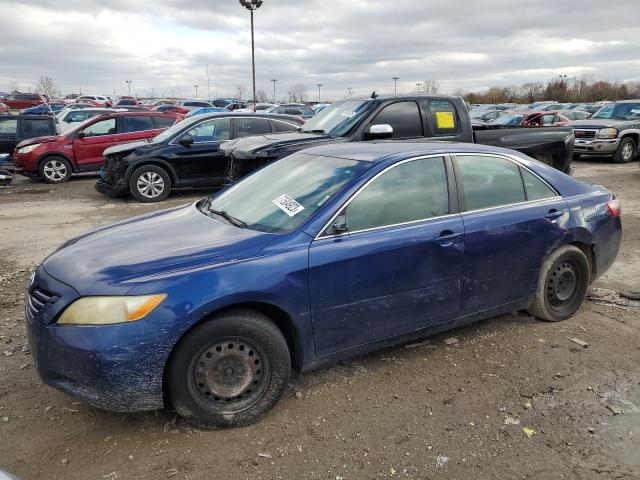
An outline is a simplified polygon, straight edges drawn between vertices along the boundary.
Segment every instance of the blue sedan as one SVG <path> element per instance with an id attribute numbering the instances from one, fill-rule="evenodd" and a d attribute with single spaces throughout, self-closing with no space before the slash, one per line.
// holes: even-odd
<path id="1" fill-rule="evenodd" d="M 20 114 L 31 115 L 54 115 L 59 112 L 68 105 L 64 103 L 50 103 L 48 104 L 41 104 L 37 106 L 25 109 L 20 112 Z"/>
<path id="2" fill-rule="evenodd" d="M 292 369 L 304 371 L 379 348 L 415 339 L 510 311 L 525 310 L 545 321 L 560 321 L 572 316 L 581 306 L 590 283 L 609 268 L 618 253 L 621 237 L 620 203 L 612 193 L 600 186 L 588 185 L 514 151 L 469 144 L 382 142 L 323 146 L 302 151 L 271 164 L 208 199 L 107 225 L 69 241 L 45 260 L 32 277 L 26 314 L 29 336 L 38 371 L 45 382 L 103 409 L 122 411 L 157 409 L 169 404 L 192 424 L 213 428 L 248 424 L 273 407 L 286 388 Z"/>

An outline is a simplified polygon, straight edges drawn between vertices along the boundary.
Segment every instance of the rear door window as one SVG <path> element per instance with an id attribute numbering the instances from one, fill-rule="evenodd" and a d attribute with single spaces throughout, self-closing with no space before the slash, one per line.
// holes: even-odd
<path id="1" fill-rule="evenodd" d="M 346 208 L 347 225 L 350 233 L 363 230 L 412 222 L 449 214 L 447 177 L 443 157 L 414 160 L 395 166 L 378 177 L 363 189 Z"/>
<path id="2" fill-rule="evenodd" d="M 527 200 L 530 201 L 556 197 L 558 194 L 539 178 L 524 168 L 521 168 L 521 173 L 525 188 Z"/>
<path id="3" fill-rule="evenodd" d="M 124 122 L 123 133 L 128 133 L 141 131 L 150 130 L 154 129 L 153 121 L 150 116 L 124 116 Z"/>
<path id="4" fill-rule="evenodd" d="M 431 100 L 429 103 L 429 116 L 434 135 L 439 136 L 452 135 L 457 133 L 459 129 L 459 121 L 457 112 L 455 106 L 450 101 L 437 99 L 439 100 Z"/>
<path id="5" fill-rule="evenodd" d="M 15 135 L 17 132 L 17 122 L 18 122 L 17 118 L 4 118 L 0 120 L 0 135 Z"/>
<path id="6" fill-rule="evenodd" d="M 263 118 L 239 118 L 235 119 L 234 118 L 236 137 L 239 138 L 267 133 L 271 133 L 272 129 L 268 120 Z"/>
<path id="7" fill-rule="evenodd" d="M 465 210 L 474 210 L 512 204 L 526 201 L 526 197 L 523 182 L 518 165 L 506 159 L 496 157 L 475 155 L 461 156 L 456 155 L 455 160 L 457 171 L 461 177 L 464 199 Z"/>
<path id="8" fill-rule="evenodd" d="M 390 138 L 406 138 L 419 137 L 423 136 L 423 128 L 418 103 L 411 101 L 393 103 L 387 106 L 380 112 L 376 116 L 371 123 L 371 125 L 382 124 L 389 124 L 393 129 L 393 136 Z"/>
<path id="9" fill-rule="evenodd" d="M 23 128 L 27 131 L 30 136 L 36 136 L 34 137 L 51 135 L 53 133 L 51 130 L 49 121 L 45 119 L 34 119 L 32 120 L 27 120 L 24 125 Z"/>
<path id="10" fill-rule="evenodd" d="M 171 126 L 175 123 L 176 123 L 176 119 L 172 117 L 164 117 L 156 116 L 158 117 L 154 117 L 156 128 L 167 128 Z"/>

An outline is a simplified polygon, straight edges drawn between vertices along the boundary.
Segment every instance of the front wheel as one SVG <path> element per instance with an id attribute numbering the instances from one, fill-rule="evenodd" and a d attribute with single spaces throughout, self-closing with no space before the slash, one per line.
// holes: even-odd
<path id="1" fill-rule="evenodd" d="M 45 183 L 54 184 L 62 183 L 67 181 L 71 178 L 72 170 L 71 164 L 64 157 L 56 156 L 51 156 L 41 160 L 39 167 L 39 176 Z"/>
<path id="2" fill-rule="evenodd" d="M 135 170 L 131 176 L 129 183 L 130 190 L 132 194 L 137 201 L 145 203 L 158 202 L 166 199 L 170 192 L 171 188 L 171 180 L 165 169 L 155 165 L 145 165 Z"/>
<path id="3" fill-rule="evenodd" d="M 171 357 L 167 370 L 166 383 L 169 401 L 177 413 L 196 426 L 203 428 L 221 428 L 247 425 L 254 422 L 278 402 L 288 383 L 291 370 L 291 364 L 288 346 L 281 332 L 270 319 L 261 313 L 249 310 L 237 310 L 220 315 L 195 328 L 180 341 Z"/>
<path id="4" fill-rule="evenodd" d="M 553 252 L 543 263 L 533 301 L 528 310 L 531 314 L 543 320 L 556 321 L 567 319 L 577 312 L 586 296 L 590 281 L 590 266 L 585 254 L 575 246 L 567 245 Z"/>
<path id="5" fill-rule="evenodd" d="M 635 155 L 636 151 L 636 146 L 633 138 L 626 137 L 621 140 L 615 153 L 613 159 L 614 163 L 627 163 L 632 161 Z"/>

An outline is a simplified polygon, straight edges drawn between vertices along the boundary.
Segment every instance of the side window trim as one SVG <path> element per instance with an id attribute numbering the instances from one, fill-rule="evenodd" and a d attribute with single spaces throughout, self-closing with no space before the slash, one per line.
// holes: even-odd
<path id="1" fill-rule="evenodd" d="M 451 153 L 452 166 L 456 181 L 457 188 L 459 212 L 464 215 L 464 214 L 497 209 L 519 205 L 538 203 L 544 203 L 549 201 L 556 200 L 562 197 L 556 189 L 536 173 L 509 156 L 505 155 L 468 152 Z M 500 205 L 477 209 L 469 210 L 466 207 L 464 193 L 464 186 L 461 180 L 462 176 L 456 160 L 456 156 L 469 156 L 490 157 L 503 159 L 509 161 L 517 166 L 525 196 L 525 201 Z M 528 200 L 527 192 L 522 173 L 523 169 L 528 172 L 538 179 L 552 191 L 556 193 L 556 196 L 537 200 Z"/>
<path id="2" fill-rule="evenodd" d="M 345 212 L 351 202 L 366 188 L 379 177 L 391 170 L 399 166 L 413 161 L 422 160 L 433 158 L 444 158 L 445 172 L 447 179 L 449 210 L 448 214 L 405 222 L 401 223 L 376 227 L 368 229 L 349 232 L 348 235 L 352 235 L 364 232 L 379 230 L 401 226 L 408 225 L 455 216 L 461 213 L 458 207 L 459 203 L 457 193 L 451 158 L 449 154 L 431 154 L 407 159 L 388 166 L 376 174 L 357 189 L 349 198 L 344 201 L 315 237 L 313 241 L 333 238 L 344 235 L 325 234 L 328 228 L 332 225 L 336 218 Z"/>

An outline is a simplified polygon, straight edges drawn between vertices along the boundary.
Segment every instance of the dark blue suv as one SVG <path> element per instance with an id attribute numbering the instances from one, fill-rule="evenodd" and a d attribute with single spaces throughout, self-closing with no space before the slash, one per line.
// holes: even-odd
<path id="1" fill-rule="evenodd" d="M 155 409 L 169 405 L 191 422 L 202 427 L 244 426 L 275 405 L 286 387 L 292 368 L 303 371 L 378 348 L 445 330 L 505 312 L 523 309 L 546 321 L 565 320 L 579 309 L 591 281 L 610 267 L 618 252 L 621 236 L 620 205 L 612 193 L 599 186 L 588 185 L 514 151 L 469 144 L 435 143 L 372 142 L 328 145 L 298 152 L 267 166 L 212 197 L 195 203 L 110 224 L 69 241 L 44 261 L 31 280 L 26 316 L 35 365 L 45 382 L 101 408 L 120 411 Z"/>

